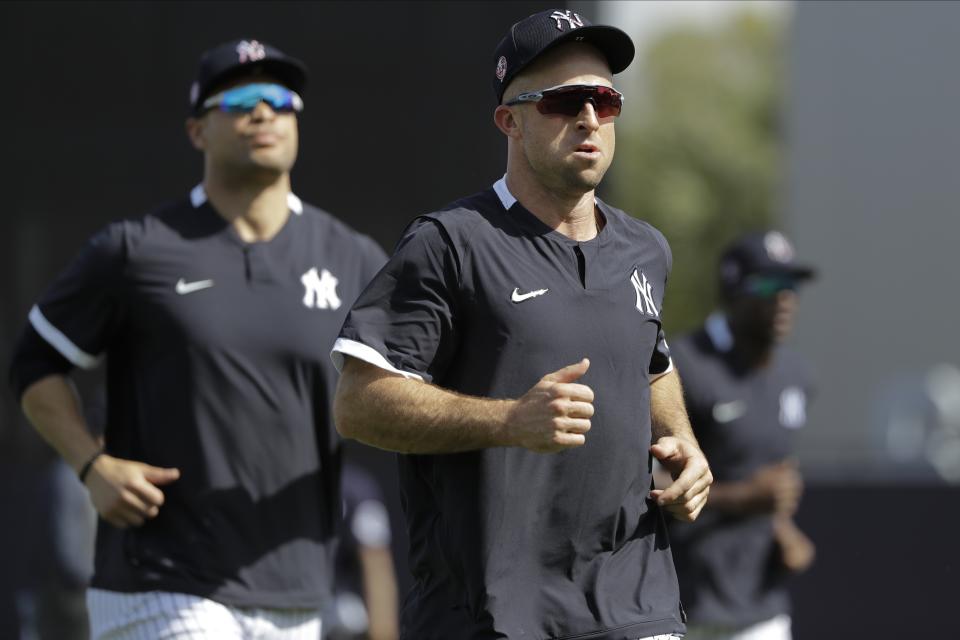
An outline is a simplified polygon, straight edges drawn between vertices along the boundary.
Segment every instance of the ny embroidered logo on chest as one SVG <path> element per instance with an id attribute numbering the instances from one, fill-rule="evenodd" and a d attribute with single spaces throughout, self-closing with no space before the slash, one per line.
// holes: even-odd
<path id="1" fill-rule="evenodd" d="M 659 317 L 659 313 L 654 302 L 651 283 L 649 283 L 644 273 L 635 269 L 630 279 L 636 291 L 636 307 L 640 312 L 653 317 Z"/>
<path id="2" fill-rule="evenodd" d="M 313 267 L 301 276 L 301 282 L 305 289 L 303 304 L 308 308 L 327 309 L 336 310 L 341 306 L 342 302 L 337 293 L 336 288 L 339 281 L 332 273 L 325 269 L 318 273 L 317 267 Z"/>
<path id="3" fill-rule="evenodd" d="M 779 400 L 779 419 L 781 424 L 785 427 L 795 429 L 802 427 L 806 422 L 806 396 L 802 388 L 794 386 L 785 388 L 781 393 Z"/>

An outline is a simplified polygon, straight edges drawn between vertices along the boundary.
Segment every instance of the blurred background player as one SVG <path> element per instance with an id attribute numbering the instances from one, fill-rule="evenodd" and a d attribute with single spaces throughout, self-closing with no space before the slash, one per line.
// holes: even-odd
<path id="1" fill-rule="evenodd" d="M 703 328 L 671 345 L 674 361 L 682 377 L 686 403 L 694 431 L 708 459 L 715 478 L 710 499 L 699 520 L 693 523 L 671 523 L 671 540 L 681 588 L 681 598 L 689 616 L 687 639 L 778 640 L 790 638 L 790 604 L 784 576 L 805 570 L 813 560 L 814 546 L 792 520 L 802 495 L 802 482 L 796 463 L 791 457 L 794 431 L 804 425 L 812 378 L 803 359 L 781 345 L 791 332 L 797 304 L 797 287 L 814 276 L 812 268 L 796 263 L 792 244 L 777 230 L 743 235 L 723 252 L 720 264 L 722 309 L 709 316 Z"/>
<path id="2" fill-rule="evenodd" d="M 346 457 L 342 477 L 343 510 L 344 514 L 336 557 L 335 597 L 330 615 L 324 618 L 329 640 L 396 640 L 399 636 L 396 573 L 390 546 L 391 540 L 390 520 L 382 491 L 373 475 Z"/>
<path id="3" fill-rule="evenodd" d="M 292 194 L 289 176 L 298 152 L 298 121 L 307 70 L 301 62 L 257 40 L 227 42 L 204 53 L 191 92 L 187 132 L 193 146 L 204 153 L 204 181 L 189 194 L 138 219 L 114 223 L 95 235 L 32 309 L 11 366 L 11 382 L 31 423 L 81 477 L 99 514 L 94 575 L 87 599 L 94 638 L 317 638 L 321 631 L 320 608 L 330 600 L 333 569 L 329 546 L 340 511 L 338 446 L 329 408 L 337 375 L 327 355 L 351 302 L 386 258 L 377 244 Z M 107 416 L 102 443 L 91 435 L 66 374 L 75 366 L 91 368 L 103 357 L 107 360 Z"/>

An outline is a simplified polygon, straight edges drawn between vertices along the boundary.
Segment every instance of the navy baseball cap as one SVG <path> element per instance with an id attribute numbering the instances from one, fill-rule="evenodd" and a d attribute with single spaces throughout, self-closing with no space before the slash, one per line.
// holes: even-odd
<path id="1" fill-rule="evenodd" d="M 799 281 L 815 278 L 816 270 L 810 266 L 798 263 L 793 245 L 780 231 L 769 230 L 743 234 L 726 248 L 720 259 L 720 274 L 721 286 L 728 291 L 738 289 L 748 277 L 755 274 L 779 276 Z"/>
<path id="2" fill-rule="evenodd" d="M 198 113 L 203 100 L 218 86 L 229 80 L 246 75 L 254 76 L 260 74 L 273 76 L 291 90 L 301 94 L 306 83 L 307 69 L 303 62 L 286 54 L 272 46 L 257 40 L 236 40 L 221 44 L 203 53 L 200 60 L 196 78 L 190 88 L 189 102 L 193 113 Z"/>
<path id="3" fill-rule="evenodd" d="M 620 73 L 631 63 L 635 54 L 635 48 L 631 38 L 623 31 L 613 26 L 595 25 L 579 14 L 570 10 L 548 10 L 530 16 L 514 24 L 498 45 L 494 53 L 494 66 L 493 88 L 498 104 L 502 102 L 504 90 L 513 78 L 541 55 L 561 44 L 569 42 L 586 42 L 596 47 L 606 57 L 612 73 Z"/>

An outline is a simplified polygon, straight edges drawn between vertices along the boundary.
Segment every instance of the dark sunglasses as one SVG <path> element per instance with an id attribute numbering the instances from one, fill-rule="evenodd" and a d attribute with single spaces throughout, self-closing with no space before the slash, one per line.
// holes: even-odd
<path id="1" fill-rule="evenodd" d="M 584 105 L 588 101 L 592 103 L 598 117 L 602 118 L 616 116 L 620 114 L 624 98 L 622 94 L 611 87 L 600 85 L 563 85 L 538 91 L 522 93 L 512 100 L 508 101 L 504 105 L 511 106 L 526 102 L 535 103 L 538 111 L 545 115 L 562 115 L 574 117 L 580 113 Z"/>
<path id="2" fill-rule="evenodd" d="M 774 297 L 780 292 L 786 290 L 793 291 L 797 289 L 798 284 L 795 278 L 787 276 L 775 276 L 753 275 L 745 279 L 743 286 L 743 291 L 747 294 L 755 297 L 768 299 Z"/>
<path id="3" fill-rule="evenodd" d="M 303 102 L 298 94 L 279 84 L 257 83 L 243 85 L 228 89 L 206 99 L 202 105 L 204 111 L 216 108 L 228 113 L 251 113 L 260 102 L 264 102 L 272 108 L 274 112 L 283 113 L 301 112 L 303 108 Z"/>

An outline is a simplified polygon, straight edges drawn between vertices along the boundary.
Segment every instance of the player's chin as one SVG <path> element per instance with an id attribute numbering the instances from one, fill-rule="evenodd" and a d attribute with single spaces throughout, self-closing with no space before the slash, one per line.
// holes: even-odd
<path id="1" fill-rule="evenodd" d="M 788 338 L 792 331 L 793 327 L 792 319 L 781 319 L 779 318 L 774 321 L 772 328 L 772 333 L 777 343 L 783 342 Z"/>
<path id="2" fill-rule="evenodd" d="M 251 166 L 258 169 L 280 173 L 290 172 L 295 162 L 295 154 L 288 152 L 271 148 L 260 148 L 252 151 L 248 159 Z"/>
<path id="3" fill-rule="evenodd" d="M 611 160 L 609 156 L 600 154 L 590 159 L 584 159 L 576 163 L 582 174 L 599 183 L 605 175 L 611 164 Z"/>
<path id="4" fill-rule="evenodd" d="M 586 168 L 575 168 L 568 173 L 568 182 L 586 191 L 595 189 L 601 183 L 607 167 L 599 168 L 594 166 Z"/>
<path id="5" fill-rule="evenodd" d="M 770 346 L 782 343 L 788 337 L 788 333 L 772 324 L 766 324 L 757 327 L 753 333 L 758 343 L 766 346 Z"/>

